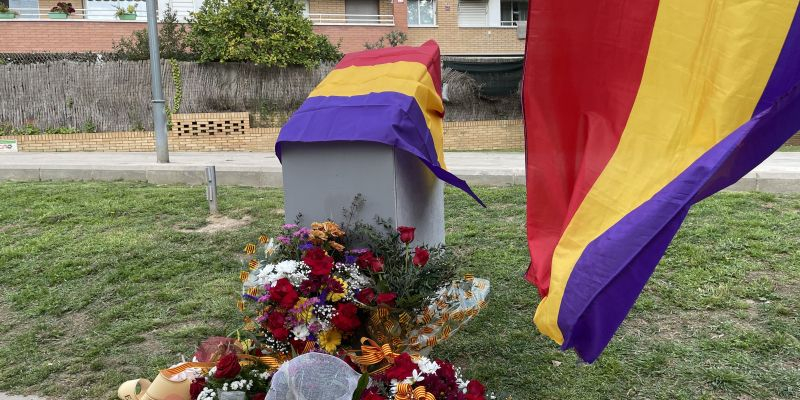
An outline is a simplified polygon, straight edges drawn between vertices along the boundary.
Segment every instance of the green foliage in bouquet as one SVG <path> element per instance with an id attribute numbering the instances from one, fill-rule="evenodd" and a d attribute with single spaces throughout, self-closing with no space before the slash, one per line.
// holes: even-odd
<path id="1" fill-rule="evenodd" d="M 353 236 L 367 239 L 369 251 L 383 262 L 383 268 L 380 272 L 366 271 L 376 282 L 377 287 L 381 293 L 393 293 L 397 295 L 396 304 L 397 308 L 412 311 L 419 311 L 442 285 L 455 279 L 457 270 L 455 257 L 441 245 L 430 247 L 424 245 L 413 248 L 401 239 L 402 234 L 392 226 L 391 221 L 376 218 L 376 223 L 379 228 L 362 223 L 356 223 L 352 231 Z M 415 263 L 415 257 L 418 262 L 427 252 L 427 262 L 421 263 Z M 400 227 L 400 229 L 409 229 L 414 230 L 410 227 Z"/>
<path id="2" fill-rule="evenodd" d="M 357 216 L 364 205 L 364 198 L 357 194 L 349 209 L 342 210 L 345 218 L 342 227 L 348 234 L 345 244 L 349 249 L 363 243 L 378 261 L 363 256 L 359 257 L 364 265 L 365 258 L 377 268 L 363 268 L 375 280 L 379 293 L 393 293 L 397 295 L 396 307 L 410 311 L 419 311 L 436 292 L 445 284 L 456 279 L 457 259 L 442 245 L 432 247 L 424 245 L 411 248 L 410 243 L 414 238 L 414 227 L 401 227 L 396 230 L 391 221 L 377 217 L 375 221 L 378 228 L 357 220 Z M 379 262 L 383 267 L 376 267 Z"/>

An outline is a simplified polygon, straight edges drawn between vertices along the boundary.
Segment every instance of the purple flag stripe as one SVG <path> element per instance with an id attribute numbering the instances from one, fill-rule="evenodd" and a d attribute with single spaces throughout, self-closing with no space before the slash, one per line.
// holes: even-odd
<path id="1" fill-rule="evenodd" d="M 439 163 L 433 138 L 424 118 L 422 111 L 414 98 L 397 92 L 382 92 L 356 96 L 321 96 L 308 98 L 282 128 L 275 146 L 276 155 L 281 159 L 281 144 L 285 142 L 301 142 L 360 141 L 381 143 L 401 149 L 418 157 L 440 179 L 466 192 L 482 205 L 484 204 L 465 182 L 442 168 Z"/>
<path id="2" fill-rule="evenodd" d="M 781 52 L 768 82 L 753 114 L 754 116 L 759 114 L 767 108 L 779 97 L 785 94 L 787 88 L 791 88 L 796 82 L 800 81 L 800 4 L 797 9 L 793 21 L 788 32 Z"/>
<path id="3" fill-rule="evenodd" d="M 559 327 L 564 334 L 563 350 L 573 347 L 582 359 L 588 362 L 594 361 L 608 343 L 631 308 L 681 224 L 692 204 L 721 188 L 723 184 L 735 182 L 800 129 L 800 82 L 795 82 L 795 86 L 783 97 L 776 100 L 773 105 L 740 127 L 703 155 L 667 186 L 587 246 L 571 273 L 564 295 L 558 319 Z M 743 164 L 733 169 L 729 160 L 737 160 Z"/>

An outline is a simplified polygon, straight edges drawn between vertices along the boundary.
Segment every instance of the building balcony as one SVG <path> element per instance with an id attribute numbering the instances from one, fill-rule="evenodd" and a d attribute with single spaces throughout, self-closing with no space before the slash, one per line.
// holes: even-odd
<path id="1" fill-rule="evenodd" d="M 377 14 L 373 15 L 365 14 L 306 14 L 306 17 L 310 19 L 314 25 L 369 25 L 394 26 L 395 22 L 394 15 L 385 15 Z"/>

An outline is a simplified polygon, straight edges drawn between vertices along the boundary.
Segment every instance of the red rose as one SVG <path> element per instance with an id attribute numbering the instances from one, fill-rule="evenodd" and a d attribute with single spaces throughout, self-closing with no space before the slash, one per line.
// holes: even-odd
<path id="1" fill-rule="evenodd" d="M 332 318 L 331 322 L 340 330 L 344 332 L 351 332 L 358 328 L 361 324 L 361 322 L 357 315 L 358 308 L 353 303 L 339 303 L 337 307 L 337 314 Z"/>
<path id="2" fill-rule="evenodd" d="M 239 373 L 241 369 L 237 355 L 234 353 L 229 353 L 224 356 L 217 362 L 216 369 L 214 376 L 215 379 L 232 379 L 236 377 Z"/>
<path id="3" fill-rule="evenodd" d="M 286 278 L 280 278 L 269 291 L 269 297 L 271 301 L 277 302 L 280 306 L 288 309 L 293 307 L 296 303 L 299 297 L 299 296 L 290 281 Z"/>
<path id="4" fill-rule="evenodd" d="M 414 235 L 415 229 L 414 227 L 400 226 L 396 229 L 400 234 L 400 241 L 407 244 L 413 241 L 414 239 Z"/>
<path id="5" fill-rule="evenodd" d="M 376 299 L 377 303 L 380 304 L 384 304 L 390 306 L 394 306 L 396 298 L 397 298 L 397 294 L 390 292 L 388 293 L 383 293 L 378 295 Z"/>
<path id="6" fill-rule="evenodd" d="M 285 341 L 288 337 L 289 332 L 285 325 L 286 319 L 284 314 L 277 312 L 271 312 L 267 318 L 267 322 L 268 328 L 272 334 L 275 339 L 281 341 Z"/>
<path id="7" fill-rule="evenodd" d="M 266 393 L 262 392 L 261 393 L 257 393 L 250 396 L 250 400 L 265 400 L 266 396 Z"/>
<path id="8" fill-rule="evenodd" d="M 192 400 L 196 400 L 199 395 L 206 386 L 206 381 L 204 377 L 201 377 L 194 379 L 190 386 L 190 396 Z"/>
<path id="9" fill-rule="evenodd" d="M 356 261 L 356 263 L 359 267 L 359 268 L 371 270 L 373 272 L 379 272 L 383 271 L 383 260 L 375 256 L 371 251 L 368 251 L 361 255 L 360 255 Z"/>
<path id="10" fill-rule="evenodd" d="M 399 382 L 411 376 L 413 372 L 417 367 L 413 361 L 408 353 L 403 353 L 395 358 L 394 362 L 391 367 L 387 370 L 385 374 L 388 379 L 397 379 Z"/>
<path id="11" fill-rule="evenodd" d="M 414 256 L 412 260 L 413 264 L 418 267 L 421 267 L 427 264 L 430 256 L 430 254 L 428 250 L 424 248 L 420 247 L 415 248 Z"/>
<path id="12" fill-rule="evenodd" d="M 270 330 L 274 338 L 279 341 L 286 341 L 288 338 L 289 334 L 289 330 L 285 328 L 281 327 L 282 328 L 273 328 Z"/>
<path id="13" fill-rule="evenodd" d="M 473 380 L 468 383 L 467 387 L 466 400 L 485 400 L 485 388 L 479 381 Z"/>
<path id="14" fill-rule="evenodd" d="M 315 247 L 306 252 L 305 256 L 303 258 L 303 262 L 307 264 L 311 269 L 311 275 L 324 276 L 329 275 L 334 264 L 333 258 L 329 256 L 321 248 Z"/>
<path id="15" fill-rule="evenodd" d="M 376 294 L 373 288 L 365 288 L 358 292 L 355 297 L 360 302 L 364 304 L 369 305 L 375 300 Z"/>

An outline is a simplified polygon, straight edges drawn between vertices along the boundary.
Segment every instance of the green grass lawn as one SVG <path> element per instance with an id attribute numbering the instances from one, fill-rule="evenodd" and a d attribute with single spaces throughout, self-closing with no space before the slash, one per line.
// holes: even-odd
<path id="1" fill-rule="evenodd" d="M 800 152 L 800 146 L 792 145 L 784 145 L 777 151 L 786 152 Z"/>
<path id="2" fill-rule="evenodd" d="M 536 291 L 521 279 L 528 262 L 525 237 L 524 188 L 477 188 L 489 209 L 478 208 L 464 193 L 447 190 L 447 242 L 465 260 L 462 269 L 493 281 L 489 307 L 449 341 L 436 348 L 434 355 L 464 365 L 466 375 L 483 380 L 495 392 L 513 395 L 513 399 L 698 399 L 791 399 L 800 395 L 800 196 L 721 193 L 695 207 L 629 317 L 604 354 L 594 365 L 581 365 L 573 353 L 559 351 L 557 345 L 537 333 L 531 321 L 537 301 Z M 220 188 L 220 210 L 229 217 L 251 216 L 254 223 L 239 230 L 208 234 L 179 231 L 202 226 L 206 215 L 204 188 L 123 183 L 0 183 L 0 391 L 43 394 L 62 399 L 110 399 L 122 381 L 142 377 L 153 378 L 157 370 L 178 361 L 180 354 L 190 355 L 196 342 L 208 336 L 228 334 L 237 327 L 236 294 L 239 286 L 237 257 L 244 244 L 263 232 L 271 233 L 283 222 L 281 190 Z"/>

